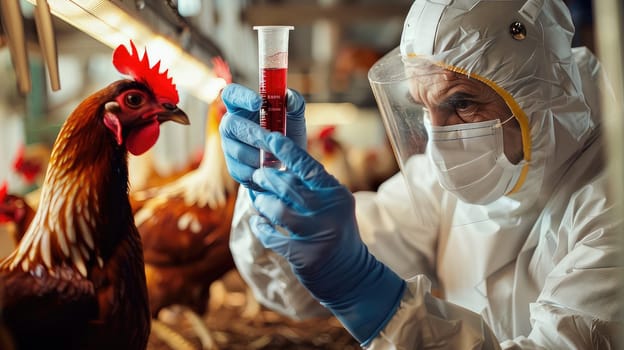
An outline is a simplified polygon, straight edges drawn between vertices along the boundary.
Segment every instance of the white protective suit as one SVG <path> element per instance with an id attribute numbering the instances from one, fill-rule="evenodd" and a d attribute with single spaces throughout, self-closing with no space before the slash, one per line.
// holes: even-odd
<path id="1" fill-rule="evenodd" d="M 478 76 L 502 96 L 516 117 L 522 130 L 526 169 L 513 192 L 487 205 L 474 205 L 462 202 L 439 185 L 432 165 L 426 156 L 416 156 L 402 166 L 405 174 L 417 168 L 418 177 L 404 178 L 397 174 L 382 185 L 377 193 L 356 193 L 357 220 L 362 238 L 374 255 L 408 281 L 408 288 L 398 310 L 382 332 L 370 345 L 369 349 L 539 349 L 612 349 L 622 322 L 621 278 L 624 274 L 618 237 L 623 231 L 622 219 L 613 217 L 615 200 L 607 188 L 600 123 L 599 98 L 599 63 L 586 48 L 569 48 L 574 29 L 567 8 L 560 0 L 535 1 L 505 0 L 416 0 L 408 14 L 401 43 L 401 52 L 431 55 L 447 67 Z M 238 270 L 263 304 L 297 319 L 329 313 L 312 298 L 292 273 L 287 262 L 261 245 L 250 231 L 247 218 L 253 211 L 245 189 L 240 193 L 233 222 L 231 247 Z M 508 27 L 515 20 L 526 25 L 526 39 L 519 41 L 510 37 Z M 413 208 L 408 188 L 412 188 L 417 203 Z M 437 293 L 431 295 L 431 280 Z"/>

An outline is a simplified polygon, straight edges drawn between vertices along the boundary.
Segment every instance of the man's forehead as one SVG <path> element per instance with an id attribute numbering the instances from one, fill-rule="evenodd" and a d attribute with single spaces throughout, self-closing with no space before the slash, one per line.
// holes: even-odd
<path id="1" fill-rule="evenodd" d="M 410 73 L 410 92 L 418 101 L 423 98 L 432 99 L 444 98 L 446 95 L 457 92 L 461 92 L 477 96 L 483 94 L 491 94 L 493 91 L 485 84 L 478 80 L 461 73 L 439 67 L 431 64 L 429 67 L 422 66 L 412 69 Z"/>

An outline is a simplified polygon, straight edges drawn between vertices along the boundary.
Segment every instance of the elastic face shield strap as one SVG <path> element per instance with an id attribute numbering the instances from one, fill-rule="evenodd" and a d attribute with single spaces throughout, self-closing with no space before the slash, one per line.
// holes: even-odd
<path id="1" fill-rule="evenodd" d="M 502 127 L 503 127 L 503 125 L 507 123 L 516 116 L 513 115 L 512 113 L 512 115 L 503 121 L 501 123 L 500 118 L 498 123 L 493 126 L 499 128 Z"/>

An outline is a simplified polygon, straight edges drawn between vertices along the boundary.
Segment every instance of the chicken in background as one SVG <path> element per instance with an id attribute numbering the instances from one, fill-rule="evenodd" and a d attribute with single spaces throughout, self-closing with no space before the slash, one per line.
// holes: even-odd
<path id="1" fill-rule="evenodd" d="M 171 169 L 171 171 L 166 173 L 158 170 L 154 162 L 154 156 L 153 148 L 143 156 L 139 157 L 129 156 L 129 168 L 134 170 L 129 180 L 131 191 L 135 192 L 157 187 L 163 186 L 176 180 L 191 171 L 197 168 L 203 157 L 203 148 L 192 154 L 187 163 L 180 167 L 180 169 Z"/>
<path id="2" fill-rule="evenodd" d="M 159 62 L 151 68 L 146 52 L 141 58 L 131 41 L 131 53 L 123 44 L 113 52 L 113 63 L 119 72 L 132 78 L 116 81 L 82 101 L 66 120 L 54 144 L 37 211 L 18 247 L 0 263 L 0 278 L 2 301 L 2 322 L 12 335 L 18 349 L 145 349 L 150 331 L 150 318 L 141 240 L 134 222 L 128 196 L 127 153 L 142 154 L 155 144 L 158 138 L 160 124 L 169 120 L 184 124 L 189 124 L 187 116 L 176 105 L 179 99 L 176 88 L 166 71 L 161 74 Z"/>
<path id="3" fill-rule="evenodd" d="M 377 191 L 378 187 L 386 180 L 395 174 L 400 170 L 391 146 L 386 138 L 384 142 L 376 147 L 362 147 L 364 148 L 353 147 L 349 148 L 347 157 L 349 162 L 357 175 L 353 175 L 362 180 L 362 190 Z"/>
<path id="4" fill-rule="evenodd" d="M 30 207 L 25 198 L 17 195 L 8 193 L 8 185 L 6 181 L 0 187 L 0 258 L 7 256 L 18 245 L 35 215 L 35 211 Z"/>
<path id="5" fill-rule="evenodd" d="M 34 184 L 41 185 L 44 179 L 45 172 L 47 168 L 51 151 L 49 147 L 43 144 L 37 143 L 35 144 L 25 145 L 21 145 L 18 149 L 13 161 L 13 171 L 21 176 L 25 183 L 32 185 Z"/>
<path id="6" fill-rule="evenodd" d="M 0 187 L 0 259 L 5 257 L 13 251 L 25 233 L 33 218 L 38 204 L 40 193 L 40 188 L 48 165 L 50 154 L 50 148 L 42 144 L 33 144 L 28 146 L 22 145 L 19 147 L 13 160 L 12 168 L 13 172 L 21 178 L 25 184 L 29 185 L 35 189 L 23 195 L 13 192 L 9 193 L 8 188 L 8 183 L 5 181 Z"/>
<path id="7" fill-rule="evenodd" d="M 222 149 L 218 126 L 226 110 L 219 96 L 210 106 L 207 116 L 205 134 L 205 146 L 202 160 L 197 168 L 171 183 L 161 187 L 135 192 L 131 196 L 135 211 L 135 221 L 143 241 L 146 273 L 151 315 L 156 318 L 161 310 L 175 305 L 182 306 L 182 313 L 197 327 L 196 332 L 206 349 L 214 345 L 199 315 L 205 314 L 208 305 L 211 284 L 233 268 L 234 264 L 229 248 L 229 235 L 238 184 L 228 174 Z M 221 58 L 214 58 L 214 72 L 228 83 L 232 81 L 231 74 L 227 65 Z"/>
<path id="8" fill-rule="evenodd" d="M 353 192 L 366 190 L 375 192 L 381 183 L 399 171 L 399 168 L 388 140 L 381 145 L 369 146 L 355 146 L 340 140 L 336 134 L 336 126 L 331 125 L 320 128 L 318 132 L 312 133 L 308 140 L 308 152 L 325 167 L 328 172 L 333 175 L 343 184 Z"/>
<path id="9" fill-rule="evenodd" d="M 18 149 L 14 157 L 12 166 L 14 172 L 20 176 L 24 183 L 30 187 L 29 192 L 24 195 L 24 199 L 30 207 L 37 209 L 41 188 L 48 165 L 50 157 L 51 150 L 47 145 L 40 143 L 35 144 L 21 145 Z"/>
<path id="10" fill-rule="evenodd" d="M 364 189 L 364 183 L 360 173 L 355 171 L 349 162 L 347 149 L 336 137 L 336 126 L 326 126 L 319 129 L 318 132 L 314 133 L 308 137 L 307 149 L 310 154 L 325 167 L 328 173 L 332 174 L 341 183 L 351 190 L 352 192 Z"/>

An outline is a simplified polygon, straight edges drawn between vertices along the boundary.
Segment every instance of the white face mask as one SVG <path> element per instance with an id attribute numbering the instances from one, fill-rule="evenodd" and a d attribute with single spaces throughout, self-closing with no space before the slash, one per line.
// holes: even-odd
<path id="1" fill-rule="evenodd" d="M 524 160 L 515 165 L 506 158 L 504 151 L 502 125 L 510 120 L 513 116 L 501 123 L 498 119 L 481 122 L 460 124 L 447 126 L 433 126 L 426 117 L 425 124 L 429 138 L 427 146 L 427 152 L 438 172 L 438 179 L 442 187 L 454 194 L 465 202 L 476 204 L 488 204 L 508 193 L 516 183 L 524 165 Z"/>

